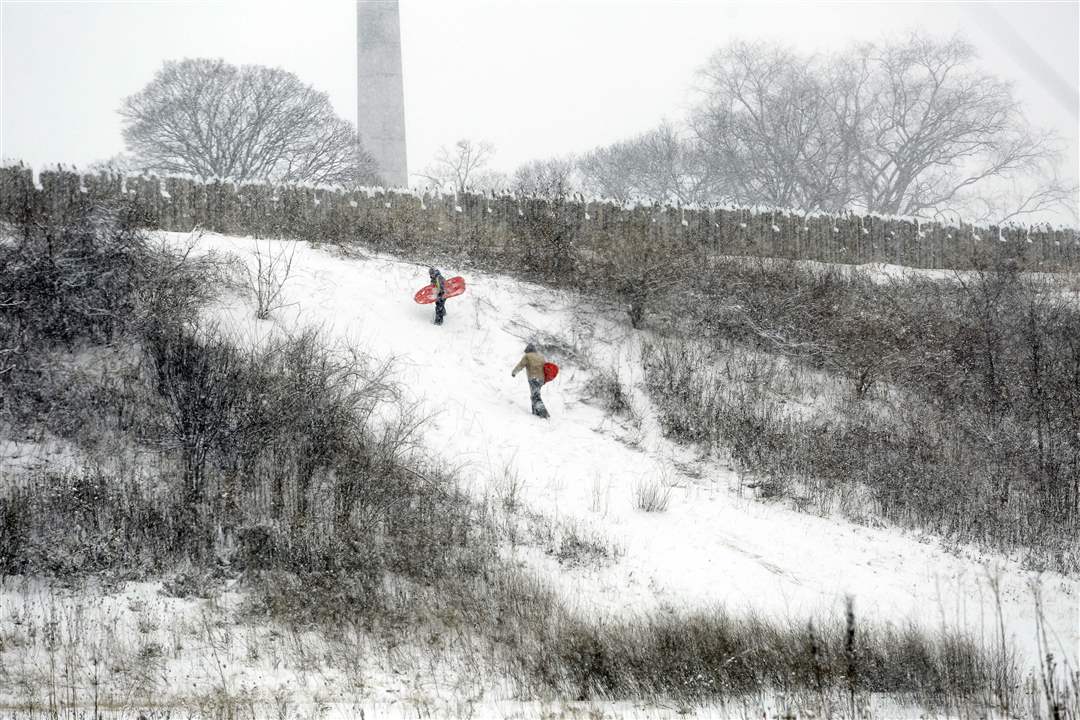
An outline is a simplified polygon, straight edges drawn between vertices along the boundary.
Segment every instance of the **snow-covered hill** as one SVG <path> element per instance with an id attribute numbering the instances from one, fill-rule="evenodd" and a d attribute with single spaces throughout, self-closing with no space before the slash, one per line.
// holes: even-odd
<path id="1" fill-rule="evenodd" d="M 382 256 L 346 257 L 298 243 L 282 309 L 260 322 L 241 300 L 214 311 L 237 334 L 255 338 L 308 325 L 322 326 L 328 336 L 349 340 L 378 358 L 392 358 L 406 396 L 432 418 L 422 426 L 422 442 L 430 453 L 456 468 L 473 493 L 513 496 L 524 512 L 536 512 L 602 539 L 619 550 L 615 560 L 600 567 L 563 564 L 535 549 L 519 549 L 520 561 L 541 570 L 580 607 L 639 612 L 663 605 L 723 606 L 796 619 L 837 616 L 849 594 L 860 616 L 927 627 L 965 627 L 978 637 L 996 637 L 998 602 L 1007 632 L 1029 665 L 1037 663 L 1035 585 L 1039 585 L 1053 652 L 1076 665 L 1080 640 L 1080 583 L 1075 577 L 1027 571 L 1014 562 L 969 551 L 948 552 L 934 539 L 805 514 L 738 495 L 735 472 L 716 459 L 703 458 L 660 437 L 644 394 L 634 389 L 632 399 L 642 421 L 630 424 L 610 415 L 590 398 L 595 369 L 616 369 L 627 386 L 639 385 L 640 336 L 618 318 L 575 297 L 500 276 L 480 275 L 452 267 L 441 268 L 447 277 L 464 274 L 469 291 L 447 302 L 448 318 L 442 327 L 432 325 L 432 306 L 415 305 L 411 295 L 427 281 L 425 267 Z M 551 421 L 531 416 L 526 381 L 509 375 L 527 341 L 537 341 L 561 367 L 561 375 L 543 390 Z M 250 257 L 255 240 L 206 234 L 198 247 Z M 638 488 L 658 484 L 671 490 L 667 511 L 643 512 L 634 501 Z M 167 239 L 180 244 L 187 236 L 164 233 Z"/>

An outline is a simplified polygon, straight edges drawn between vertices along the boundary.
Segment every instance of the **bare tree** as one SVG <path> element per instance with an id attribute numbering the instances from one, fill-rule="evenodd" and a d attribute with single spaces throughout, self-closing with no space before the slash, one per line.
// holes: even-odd
<path id="1" fill-rule="evenodd" d="M 514 192 L 523 195 L 550 199 L 566 197 L 580 190 L 580 182 L 577 176 L 576 164 L 573 157 L 531 161 L 519 167 L 513 175 L 512 188 Z"/>
<path id="2" fill-rule="evenodd" d="M 710 172 L 699 143 L 693 137 L 687 138 L 672 124 L 665 121 L 657 128 L 629 140 L 596 149 L 580 159 L 578 166 L 585 188 L 592 193 L 624 202 L 639 200 L 652 202 L 684 204 L 707 201 L 715 195 L 714 175 Z"/>
<path id="3" fill-rule="evenodd" d="M 736 43 L 714 55 L 702 71 L 704 100 L 691 114 L 691 125 L 707 156 L 706 164 L 717 176 L 717 186 L 726 197 L 743 204 L 761 203 L 804 210 L 838 210 L 848 202 L 845 179 L 847 158 L 843 135 L 830 107 L 828 94 L 815 57 L 802 58 L 776 45 Z"/>
<path id="4" fill-rule="evenodd" d="M 124 119 L 124 140 L 138 165 L 155 172 L 188 174 L 203 178 L 342 185 L 376 180 L 374 160 L 361 149 L 355 127 L 336 115 L 327 95 L 314 89 L 286 70 L 250 65 L 237 67 L 218 59 L 189 59 L 166 62 L 146 88 L 124 100 L 120 113 Z"/>
<path id="5" fill-rule="evenodd" d="M 848 210 L 936 217 L 947 211 L 998 223 L 1064 207 L 1076 213 L 1076 186 L 1056 179 L 1061 156 L 1052 134 L 1035 131 L 1028 123 L 1009 85 L 979 70 L 972 47 L 960 39 L 938 40 L 915 34 L 895 44 L 859 44 L 830 56 L 802 55 L 776 44 L 736 42 L 716 53 L 700 72 L 700 99 L 688 114 L 688 132 L 668 122 L 643 135 L 591 151 L 577 161 L 585 190 L 622 202 L 641 200 L 664 203 L 723 202 L 833 212 Z"/>
<path id="6" fill-rule="evenodd" d="M 1050 170 L 1033 182 L 1024 183 L 1006 179 L 983 188 L 967 201 L 957 205 L 964 210 L 964 215 L 976 224 L 1001 226 L 1010 223 L 1020 222 L 1048 212 L 1066 212 L 1073 223 L 1079 222 L 1077 195 L 1080 190 L 1077 185 L 1068 183 Z"/>
<path id="7" fill-rule="evenodd" d="M 579 159 L 578 164 L 583 180 L 584 189 L 593 194 L 626 204 L 637 197 L 633 176 L 638 170 L 640 163 L 633 144 L 627 140 L 608 146 L 596 148 Z"/>
<path id="8" fill-rule="evenodd" d="M 919 215 L 962 202 L 989 179 L 1030 173 L 1055 156 L 1051 135 L 1031 129 L 1009 84 L 975 68 L 975 48 L 957 36 L 944 42 L 914 34 L 901 43 L 881 47 L 865 46 L 841 62 L 844 91 L 850 103 L 841 118 L 853 161 L 852 174 L 857 202 L 867 210 L 881 213 Z"/>
<path id="9" fill-rule="evenodd" d="M 454 192 L 463 193 L 471 189 L 491 189 L 494 185 L 506 182 L 485 169 L 494 153 L 494 145 L 485 141 L 475 142 L 469 139 L 459 139 L 451 148 L 441 147 L 437 153 L 434 162 L 422 173 L 414 174 L 441 188 L 450 187 Z"/>
<path id="10" fill-rule="evenodd" d="M 617 236 L 612 235 L 602 240 L 598 248 L 598 256 L 604 258 L 604 262 L 585 271 L 597 285 L 610 289 L 623 305 L 633 328 L 643 328 L 648 313 L 656 311 L 678 286 L 694 273 L 695 263 L 694 248 L 676 236 L 655 234 L 648 223 L 643 222 L 634 227 L 628 227 Z"/>
<path id="11" fill-rule="evenodd" d="M 665 121 L 655 129 L 638 137 L 635 141 L 643 162 L 643 171 L 635 178 L 639 193 L 643 196 L 657 201 L 684 204 L 704 201 L 709 194 L 712 177 L 703 161 L 700 145 L 694 140 L 685 138 L 670 122 Z"/>
<path id="12" fill-rule="evenodd" d="M 268 241 L 264 249 L 256 239 L 253 253 L 255 263 L 253 267 L 247 263 L 243 264 L 243 282 L 256 305 L 256 319 L 267 320 L 272 312 L 286 306 L 283 297 L 284 287 L 291 275 L 291 268 L 296 248 L 296 243 L 286 243 L 275 250 Z"/>

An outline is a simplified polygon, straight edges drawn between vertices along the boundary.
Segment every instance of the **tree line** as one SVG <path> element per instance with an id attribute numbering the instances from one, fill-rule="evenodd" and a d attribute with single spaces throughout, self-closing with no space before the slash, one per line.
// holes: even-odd
<path id="1" fill-rule="evenodd" d="M 412 176 L 414 184 L 458 192 L 502 190 L 549 199 L 583 193 L 621 203 L 763 206 L 810 212 L 904 215 L 950 223 L 1003 224 L 1062 209 L 1076 217 L 1076 186 L 1058 176 L 1063 161 L 1060 138 L 1031 124 L 1011 85 L 981 69 L 975 48 L 961 37 L 942 39 L 914 33 L 900 40 L 861 43 L 829 54 L 802 54 L 779 44 L 737 41 L 717 51 L 699 70 L 696 97 L 685 117 L 580 155 L 538 159 L 521 165 L 509 176 L 489 168 L 496 149 L 491 143 L 465 138 L 440 149 L 427 167 Z M 120 109 L 127 152 L 105 166 L 119 170 L 245 182 L 334 185 L 345 189 L 380 184 L 378 169 L 349 122 L 337 116 L 327 96 L 285 70 L 251 65 L 236 67 L 216 58 L 167 61 L 147 86 L 123 101 Z"/>
<path id="2" fill-rule="evenodd" d="M 645 133 L 576 155 L 535 160 L 518 168 L 510 177 L 483 178 L 490 184 L 550 197 L 578 192 L 626 203 L 719 204 L 780 207 L 805 212 L 839 213 L 846 210 L 956 222 L 962 217 L 980 224 L 1002 224 L 1061 209 L 1076 218 L 1076 185 L 1059 177 L 1064 159 L 1060 137 L 1032 125 L 1010 84 L 980 69 L 975 48 L 959 36 L 943 40 L 915 33 L 899 41 L 862 43 L 830 54 L 802 54 L 778 44 L 739 41 L 717 51 L 699 71 L 695 100 L 684 119 L 663 122 Z M 465 154 L 444 151 L 433 167 L 460 182 Z M 429 169 L 422 177 L 440 174 Z"/>

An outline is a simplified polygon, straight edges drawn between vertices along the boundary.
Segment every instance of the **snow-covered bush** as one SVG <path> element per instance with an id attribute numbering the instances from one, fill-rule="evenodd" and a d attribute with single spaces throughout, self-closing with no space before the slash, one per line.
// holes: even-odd
<path id="1" fill-rule="evenodd" d="M 643 478 L 634 485 L 634 505 L 637 509 L 647 512 L 664 512 L 668 507 L 670 500 L 671 488 L 656 478 Z"/>
<path id="2" fill-rule="evenodd" d="M 254 266 L 246 263 L 244 278 L 246 289 L 255 302 L 257 319 L 266 320 L 272 312 L 285 306 L 283 296 L 284 286 L 290 277 L 296 243 L 286 243 L 275 251 L 268 245 L 264 249 L 257 241 L 253 252 Z"/>
<path id="3" fill-rule="evenodd" d="M 790 497 L 796 505 L 841 510 L 861 522 L 892 521 L 1000 549 L 1022 549 L 1034 562 L 1068 570 L 1080 566 L 1080 506 L 1076 502 L 1078 415 L 1080 313 L 1052 282 L 1020 273 L 1015 263 L 996 264 L 943 281 L 913 279 L 879 283 L 857 272 L 810 268 L 783 261 L 763 262 L 729 260 L 714 267 L 714 282 L 700 288 L 668 339 L 646 353 L 646 383 L 658 409 L 661 428 L 670 437 L 706 444 L 732 456 L 743 478 L 764 497 Z"/>

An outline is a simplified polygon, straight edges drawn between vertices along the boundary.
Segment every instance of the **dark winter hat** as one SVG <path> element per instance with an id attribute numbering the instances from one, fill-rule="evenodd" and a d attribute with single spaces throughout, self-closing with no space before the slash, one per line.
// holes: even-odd
<path id="1" fill-rule="evenodd" d="M 525 348 L 525 352 L 528 353 L 532 352 L 536 352 L 536 348 L 534 344 L 532 343 L 528 343 Z"/>
<path id="2" fill-rule="evenodd" d="M 428 270 L 429 276 L 433 276 L 437 274 L 438 271 L 433 267 L 429 267 Z"/>

